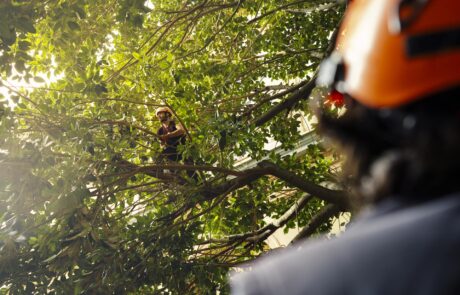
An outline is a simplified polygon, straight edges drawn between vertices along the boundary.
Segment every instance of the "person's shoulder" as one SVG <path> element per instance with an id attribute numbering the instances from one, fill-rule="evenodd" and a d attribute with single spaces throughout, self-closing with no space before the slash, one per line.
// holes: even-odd
<path id="1" fill-rule="evenodd" d="M 277 251 L 272 255 L 268 254 L 254 264 L 249 266 L 250 271 L 245 272 L 233 275 L 231 282 L 233 294 L 237 295 L 274 294 L 345 294 L 346 272 L 342 272 L 343 268 L 338 256 L 340 249 L 338 240 L 325 241 L 321 239 L 310 240 L 306 243 L 300 243 L 282 250 Z"/>
<path id="2" fill-rule="evenodd" d="M 402 234 L 404 238 L 407 230 L 413 235 L 420 232 L 424 236 L 423 231 L 419 231 L 422 227 L 425 229 L 430 228 L 441 227 L 441 230 L 449 230 L 449 228 L 444 228 L 445 222 L 455 222 L 456 219 L 460 220 L 460 194 L 456 194 L 413 205 L 405 206 L 389 205 L 390 202 L 384 203 L 378 206 L 363 218 L 359 218 L 350 228 L 344 236 L 362 236 L 366 238 L 369 235 L 391 234 L 393 237 Z"/>
<path id="3" fill-rule="evenodd" d="M 460 202 L 458 198 L 452 198 L 394 211 L 373 217 L 367 217 L 358 221 L 339 237 L 328 240 L 310 240 L 272 256 L 269 255 L 253 266 L 254 270 L 234 277 L 233 282 L 237 294 L 346 294 L 394 294 L 406 288 L 404 278 L 409 279 L 408 276 L 419 274 L 420 262 L 430 265 L 443 258 L 442 248 L 449 244 L 459 245 L 459 241 L 446 240 L 446 236 L 452 236 L 451 223 L 455 224 L 453 231 L 458 231 L 460 224 Z M 428 268 L 427 276 L 433 275 Z M 393 284 L 387 283 L 394 280 Z"/>

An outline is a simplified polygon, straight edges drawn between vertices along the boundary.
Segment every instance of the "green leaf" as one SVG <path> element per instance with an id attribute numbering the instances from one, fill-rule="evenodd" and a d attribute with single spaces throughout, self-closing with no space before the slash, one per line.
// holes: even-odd
<path id="1" fill-rule="evenodd" d="M 79 30 L 81 29 L 79 25 L 79 24 L 73 21 L 69 21 L 68 23 L 67 21 L 67 24 L 71 30 Z"/>
<path id="2" fill-rule="evenodd" d="M 141 59 L 141 55 L 137 52 L 132 52 L 132 56 L 137 60 L 140 60 Z"/>
<path id="3" fill-rule="evenodd" d="M 0 37 L 5 44 L 9 46 L 10 45 L 14 44 L 14 43 L 16 39 L 16 34 L 14 28 L 10 28 L 9 22 L 8 22 L 4 20 L 0 20 Z"/>
<path id="4" fill-rule="evenodd" d="M 26 69 L 24 61 L 20 60 L 18 60 L 16 61 L 14 66 L 17 72 L 20 73 L 24 72 Z"/>
<path id="5" fill-rule="evenodd" d="M 34 80 L 35 82 L 40 83 L 45 83 L 45 81 L 42 77 L 36 76 L 35 75 Z"/>
<path id="6" fill-rule="evenodd" d="M 76 13 L 79 18 L 80 19 L 82 19 L 86 18 L 86 14 L 84 10 L 85 9 L 81 9 L 83 8 L 77 6 L 77 7 L 74 8 Z"/>
<path id="7" fill-rule="evenodd" d="M 19 41 L 18 44 L 18 48 L 25 51 L 29 49 L 31 45 L 31 43 L 27 41 Z"/>
<path id="8" fill-rule="evenodd" d="M 105 86 L 101 84 L 97 84 L 94 89 L 95 89 L 96 94 L 99 95 L 103 93 L 107 93 L 108 91 L 108 90 Z"/>
<path id="9" fill-rule="evenodd" d="M 15 25 L 18 28 L 22 31 L 25 32 L 36 33 L 36 30 L 32 21 L 32 19 L 24 17 L 21 17 L 16 20 Z"/>

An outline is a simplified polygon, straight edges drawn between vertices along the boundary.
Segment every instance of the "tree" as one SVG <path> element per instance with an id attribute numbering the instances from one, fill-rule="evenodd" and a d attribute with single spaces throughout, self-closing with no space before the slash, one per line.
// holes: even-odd
<path id="1" fill-rule="evenodd" d="M 228 268 L 251 260 L 268 250 L 264 242 L 277 228 L 304 227 L 301 238 L 329 230 L 331 216 L 349 209 L 345 191 L 327 188 L 322 184 L 329 182 L 341 187 L 329 167 L 335 158 L 317 144 L 310 144 L 305 154 L 283 156 L 263 148 L 268 139 L 277 141 L 283 150 L 293 149 L 301 138 L 298 129 L 298 111 L 311 115 L 307 101 L 314 89 L 315 73 L 321 60 L 328 51 L 344 7 L 338 4 L 318 0 L 284 1 L 201 1 L 79 0 L 57 1 L 10 0 L 0 3 L 1 84 L 9 93 L 12 103 L 4 99 L 0 111 L 0 209 L 1 223 L 0 276 L 3 289 L 13 293 L 171 293 L 175 294 L 227 292 L 226 276 Z M 157 106 L 169 106 L 187 129 L 188 141 L 182 152 L 196 161 L 194 165 L 157 163 L 156 158 L 160 148 L 155 131 L 159 125 L 154 114 Z M 246 156 L 258 161 L 258 166 L 239 171 L 236 158 Z M 159 168 L 183 171 L 158 178 Z M 188 178 L 184 170 L 199 171 L 198 180 Z M 28 81 L 32 86 L 16 87 L 17 81 Z"/>

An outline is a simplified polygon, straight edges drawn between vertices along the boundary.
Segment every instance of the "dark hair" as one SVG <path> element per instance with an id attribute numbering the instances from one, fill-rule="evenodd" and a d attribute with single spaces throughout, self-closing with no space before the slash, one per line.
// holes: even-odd
<path id="1" fill-rule="evenodd" d="M 323 114 L 320 118 L 320 131 L 340 144 L 346 157 L 344 169 L 345 180 L 350 186 L 355 199 L 353 203 L 359 206 L 369 202 L 377 202 L 389 196 L 403 199 L 408 202 L 420 202 L 454 192 L 460 191 L 460 182 L 456 174 L 460 166 L 460 86 L 401 107 L 389 109 L 372 109 L 361 104 L 349 97 L 346 98 L 346 111 L 342 116 L 335 118 Z"/>

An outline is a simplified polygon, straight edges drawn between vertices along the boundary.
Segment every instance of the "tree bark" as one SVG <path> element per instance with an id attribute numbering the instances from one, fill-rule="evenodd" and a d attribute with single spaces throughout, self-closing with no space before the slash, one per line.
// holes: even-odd
<path id="1" fill-rule="evenodd" d="M 291 244 L 297 242 L 310 236 L 315 233 L 318 227 L 325 222 L 330 218 L 336 215 L 342 211 L 338 205 L 330 204 L 323 207 L 318 214 L 313 217 L 310 221 L 296 236 L 291 242 Z"/>
<path id="2" fill-rule="evenodd" d="M 253 123 L 257 126 L 262 126 L 280 113 L 284 110 L 288 110 L 294 107 L 300 100 L 304 99 L 308 99 L 311 93 L 316 86 L 316 82 L 317 74 L 319 67 L 318 68 L 314 75 L 307 84 L 303 86 L 295 92 L 288 98 L 284 101 L 277 105 L 273 107 L 265 113 L 254 120 Z M 337 27 L 334 31 L 331 37 L 328 48 L 326 50 L 325 55 L 328 56 L 332 53 L 335 48 L 335 42 L 337 38 L 341 21 L 340 21 Z"/>
<path id="3" fill-rule="evenodd" d="M 259 117 L 254 120 L 253 123 L 256 126 L 262 126 L 284 110 L 289 109 L 293 107 L 302 99 L 308 98 L 312 91 L 315 87 L 316 77 L 316 73 L 306 84 L 296 91 L 289 97 L 286 100 L 275 106 Z"/>
<path id="4" fill-rule="evenodd" d="M 268 161 L 263 161 L 257 165 L 267 170 L 269 174 L 270 174 L 278 178 L 299 189 L 329 203 L 336 204 L 343 209 L 349 208 L 348 198 L 346 193 L 342 191 L 332 190 L 318 185 L 297 175 L 274 164 Z"/>

